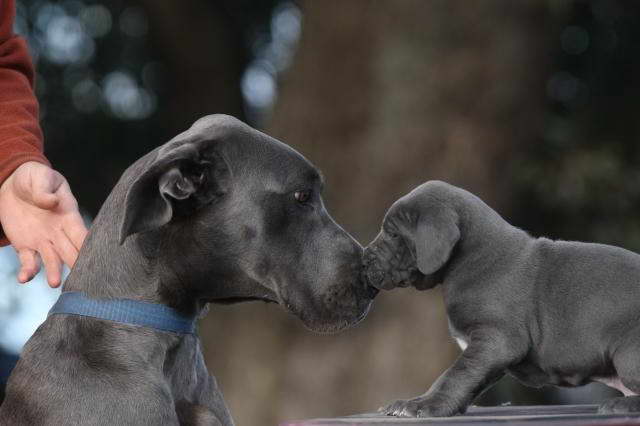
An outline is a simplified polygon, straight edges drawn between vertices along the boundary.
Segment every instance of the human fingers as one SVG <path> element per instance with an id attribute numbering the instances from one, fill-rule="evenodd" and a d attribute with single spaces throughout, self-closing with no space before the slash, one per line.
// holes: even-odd
<path id="1" fill-rule="evenodd" d="M 35 251 L 27 248 L 23 248 L 18 251 L 18 255 L 21 265 L 17 278 L 20 283 L 25 283 L 31 280 L 38 272 L 40 268 L 40 265 Z"/>
<path id="2" fill-rule="evenodd" d="M 55 250 L 53 246 L 50 242 L 46 242 L 41 244 L 38 250 L 43 261 L 46 272 L 47 280 L 52 289 L 58 287 L 61 283 L 62 262 Z"/>
<path id="3" fill-rule="evenodd" d="M 37 168 L 37 170 L 31 174 L 31 197 L 33 204 L 40 208 L 50 210 L 54 209 L 58 204 L 60 200 L 57 191 L 65 182 L 64 178 L 57 172 L 47 167 L 48 168 Z"/>
<path id="4" fill-rule="evenodd" d="M 54 248 L 60 259 L 67 265 L 71 268 L 74 264 L 77 258 L 78 254 L 78 250 L 72 242 L 64 231 L 61 229 L 56 231 L 54 236 L 53 243 Z"/>

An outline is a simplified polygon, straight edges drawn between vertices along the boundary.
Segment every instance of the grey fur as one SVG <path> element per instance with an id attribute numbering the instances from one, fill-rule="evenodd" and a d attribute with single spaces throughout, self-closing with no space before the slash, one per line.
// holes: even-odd
<path id="1" fill-rule="evenodd" d="M 322 184 L 318 170 L 292 148 L 228 116 L 214 115 L 199 119 L 190 129 L 140 159 L 125 172 L 97 216 L 75 266 L 65 284 L 64 291 L 82 291 L 95 298 L 128 298 L 166 304 L 184 313 L 204 315 L 208 303 L 229 303 L 253 299 L 276 303 L 300 317 L 308 328 L 322 332 L 336 331 L 360 321 L 368 312 L 373 294 L 360 282 L 362 247 L 331 219 L 319 197 Z M 170 333 L 72 315 L 49 316 L 28 342 L 8 384 L 6 400 L 0 409 L 0 425 L 233 425 L 215 379 L 207 373 L 197 336 Z M 293 193 L 306 189 L 313 191 L 308 203 L 297 202 Z"/>
<path id="2" fill-rule="evenodd" d="M 476 397 L 507 373 L 530 386 L 578 386 L 594 381 L 601 381 L 630 395 L 605 402 L 600 408 L 601 412 L 636 412 L 640 409 L 640 369 L 640 256 L 622 248 L 599 244 L 550 240 L 546 238 L 534 238 L 508 223 L 477 197 L 466 191 L 442 182 L 430 181 L 418 187 L 395 203 L 387 213 L 380 233 L 365 251 L 365 275 L 370 285 L 385 289 L 408 286 L 425 290 L 441 283 L 452 336 L 468 345 L 450 368 L 441 375 L 424 395 L 408 400 L 400 400 L 381 410 L 386 414 L 400 416 L 449 416 L 464 412 Z"/>

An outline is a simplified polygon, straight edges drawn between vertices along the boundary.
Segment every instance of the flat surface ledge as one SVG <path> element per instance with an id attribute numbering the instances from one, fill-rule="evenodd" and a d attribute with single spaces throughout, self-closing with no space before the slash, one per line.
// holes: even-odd
<path id="1" fill-rule="evenodd" d="M 576 426 L 617 425 L 640 425 L 640 414 L 597 414 L 598 405 L 547 405 L 545 406 L 510 406 L 488 407 L 470 407 L 464 415 L 442 418 L 397 418 L 372 414 L 365 414 L 335 418 L 303 420 L 282 423 L 281 426 L 343 426 L 347 425 L 360 426 L 369 425 L 378 426 L 407 424 L 408 425 L 438 425 L 438 424 L 463 426 L 468 425 L 525 425 L 529 426 L 546 425 Z"/>

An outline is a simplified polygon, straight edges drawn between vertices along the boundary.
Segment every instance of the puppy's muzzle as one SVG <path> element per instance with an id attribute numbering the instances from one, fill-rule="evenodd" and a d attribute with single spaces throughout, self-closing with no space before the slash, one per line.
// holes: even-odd
<path id="1" fill-rule="evenodd" d="M 375 263 L 367 262 L 363 269 L 362 274 L 362 280 L 364 284 L 365 282 L 366 291 L 373 294 L 372 299 L 383 287 L 383 285 L 385 276 L 385 272 L 376 266 Z"/>
<path id="2" fill-rule="evenodd" d="M 369 268 L 365 274 L 365 279 L 369 287 L 373 287 L 374 288 L 379 289 L 385 275 L 382 271 Z"/>
<path id="3" fill-rule="evenodd" d="M 379 266 L 376 257 L 370 248 L 366 248 L 364 253 L 363 266 L 361 273 L 361 280 L 364 284 L 367 291 L 375 292 L 374 295 L 382 289 L 382 285 L 385 277 L 385 273 Z"/>

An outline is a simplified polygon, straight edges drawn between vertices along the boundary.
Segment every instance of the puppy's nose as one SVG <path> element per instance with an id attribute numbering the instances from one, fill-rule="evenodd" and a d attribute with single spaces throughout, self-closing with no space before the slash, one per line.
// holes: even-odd
<path id="1" fill-rule="evenodd" d="M 366 273 L 366 269 L 362 268 L 360 276 L 360 280 L 361 282 L 364 287 L 364 292 L 366 297 L 370 299 L 374 299 L 377 295 L 379 293 L 379 289 L 369 284 L 369 280 Z"/>
<path id="2" fill-rule="evenodd" d="M 378 270 L 371 270 L 366 273 L 367 280 L 370 286 L 377 288 L 383 280 L 384 278 L 384 274 L 382 271 Z"/>
<path id="3" fill-rule="evenodd" d="M 362 280 L 365 284 L 369 293 L 372 294 L 372 299 L 377 294 L 386 274 L 378 267 L 376 255 L 370 246 L 364 249 L 363 259 Z"/>
<path id="4" fill-rule="evenodd" d="M 378 290 L 384 278 L 384 272 L 377 268 L 370 265 L 363 270 L 363 281 L 368 288 L 372 288 Z"/>

